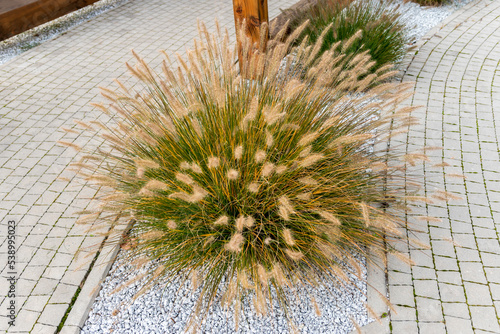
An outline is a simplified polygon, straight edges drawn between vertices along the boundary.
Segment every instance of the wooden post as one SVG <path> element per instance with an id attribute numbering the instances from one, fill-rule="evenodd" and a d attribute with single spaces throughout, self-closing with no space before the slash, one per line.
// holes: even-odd
<path id="1" fill-rule="evenodd" d="M 258 47 L 260 42 L 261 24 L 265 22 L 269 24 L 268 13 L 268 5 L 267 0 L 233 0 L 233 6 L 236 29 L 238 31 L 241 24 L 245 19 L 247 32 L 250 37 L 253 44 L 257 43 Z M 239 55 L 240 70 L 243 68 L 242 65 L 246 60 L 242 58 L 241 49 Z M 239 40 L 237 44 L 241 45 Z"/>

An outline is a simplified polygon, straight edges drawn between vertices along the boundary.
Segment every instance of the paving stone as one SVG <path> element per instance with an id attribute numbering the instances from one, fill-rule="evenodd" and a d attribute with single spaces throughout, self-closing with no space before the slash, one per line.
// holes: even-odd
<path id="1" fill-rule="evenodd" d="M 457 271 L 459 270 L 457 262 L 457 260 L 453 258 L 444 257 L 440 256 L 436 256 L 434 259 L 437 268 L 448 271 Z"/>
<path id="2" fill-rule="evenodd" d="M 391 321 L 415 321 L 417 320 L 416 311 L 414 307 L 409 307 L 394 305 L 394 309 L 391 313 Z"/>
<path id="3" fill-rule="evenodd" d="M 425 322 L 419 322 L 419 325 L 418 323 L 420 333 L 425 333 L 446 334 L 447 332 L 444 323 L 440 322 L 429 323 Z"/>
<path id="4" fill-rule="evenodd" d="M 466 334 L 473 334 L 475 333 L 472 327 L 472 324 L 470 320 L 448 316 L 445 316 L 445 322 L 447 333 Z"/>
<path id="5" fill-rule="evenodd" d="M 413 266 L 412 269 L 412 277 L 415 279 L 436 279 L 436 271 L 432 268 L 423 267 L 417 266 Z"/>
<path id="6" fill-rule="evenodd" d="M 23 309 L 27 310 L 41 313 L 44 308 L 49 300 L 50 296 L 46 295 L 41 295 L 37 296 L 33 295 L 28 297 L 24 305 L 23 304 Z"/>
<path id="7" fill-rule="evenodd" d="M 53 326 L 41 324 L 36 324 L 33 329 L 32 331 L 33 333 L 46 334 L 53 334 L 57 332 L 57 326 Z"/>
<path id="8" fill-rule="evenodd" d="M 460 318 L 468 320 L 471 318 L 470 315 L 469 309 L 467 304 L 462 302 L 454 302 L 450 303 L 444 302 L 442 304 L 444 315 L 456 318 Z"/>
<path id="9" fill-rule="evenodd" d="M 500 263 L 500 254 L 494 254 L 485 252 L 481 252 L 481 258 L 482 262 L 485 267 L 498 267 Z"/>
<path id="10" fill-rule="evenodd" d="M 454 247 L 452 242 L 447 240 L 433 240 L 432 243 L 432 252 L 433 254 L 442 256 L 451 257 L 455 258 L 456 256 Z M 451 232 L 450 234 L 450 240 L 451 238 Z"/>
<path id="11" fill-rule="evenodd" d="M 477 330 L 484 330 L 496 333 L 500 333 L 500 327 L 498 322 L 498 318 L 496 316 L 495 309 L 492 307 L 475 306 L 471 306 L 470 309 L 472 320 L 473 328 Z"/>
<path id="12" fill-rule="evenodd" d="M 466 290 L 467 301 L 468 305 L 493 305 L 493 303 L 488 285 L 472 283 L 468 282 L 464 282 L 465 292 Z"/>
<path id="13" fill-rule="evenodd" d="M 59 283 L 54 291 L 51 296 L 49 302 L 57 304 L 58 303 L 62 303 L 67 302 L 69 296 L 73 297 L 78 287 L 78 286 L 61 283 Z"/>
<path id="14" fill-rule="evenodd" d="M 31 293 L 31 295 L 51 295 L 52 293 L 55 289 L 58 284 L 58 281 L 56 280 L 46 278 L 42 278 L 37 282 L 35 287 Z"/>
<path id="15" fill-rule="evenodd" d="M 491 293 L 491 295 L 494 301 L 499 301 L 500 301 L 500 284 L 498 284 L 490 283 L 489 286 Z M 494 302 L 495 306 L 497 304 Z M 499 310 L 498 307 L 497 310 Z"/>
<path id="16" fill-rule="evenodd" d="M 463 280 L 466 281 L 486 284 L 487 283 L 486 278 L 484 272 L 482 263 L 478 262 L 460 262 L 460 270 L 462 277 Z"/>
<path id="17" fill-rule="evenodd" d="M 439 283 L 439 287 L 440 299 L 444 302 L 464 302 L 466 301 L 465 294 L 463 286 L 459 285 L 455 285 L 443 283 Z"/>
<path id="18" fill-rule="evenodd" d="M 478 251 L 474 249 L 462 248 L 457 247 L 456 249 L 457 259 L 462 262 L 481 262 L 481 259 Z"/>
<path id="19" fill-rule="evenodd" d="M 413 290 L 413 286 L 403 286 L 397 285 L 399 286 L 389 286 L 389 291 L 390 299 L 392 303 L 398 305 L 411 306 L 415 307 L 415 302 Z"/>
<path id="20" fill-rule="evenodd" d="M 415 295 L 420 297 L 424 297 L 436 299 L 440 299 L 439 291 L 437 283 L 437 281 L 433 280 L 414 280 L 414 283 Z"/>
<path id="21" fill-rule="evenodd" d="M 418 314 L 418 321 L 431 322 L 439 322 L 444 320 L 441 307 L 441 303 L 439 300 L 429 299 L 431 298 L 416 297 L 416 301 Z"/>
<path id="22" fill-rule="evenodd" d="M 58 326 L 62 319 L 69 305 L 67 304 L 47 304 L 41 314 L 37 322 L 41 324 L 56 326 Z"/>
<path id="23" fill-rule="evenodd" d="M 393 321 L 391 322 L 392 328 L 392 332 L 395 333 L 409 333 L 407 334 L 414 333 L 418 333 L 418 327 L 416 322 L 412 321 Z"/>
<path id="24" fill-rule="evenodd" d="M 388 277 L 390 286 L 391 285 L 411 285 L 412 283 L 412 275 L 408 273 L 404 273 L 392 271 L 390 271 Z"/>
<path id="25" fill-rule="evenodd" d="M 433 268 L 434 268 L 433 258 L 432 253 L 430 250 L 410 250 L 410 257 L 412 261 L 414 261 L 415 265 L 424 267 Z"/>
<path id="26" fill-rule="evenodd" d="M 64 275 L 67 269 L 67 267 L 61 266 L 53 267 L 55 266 L 47 266 L 49 267 L 45 267 L 45 270 L 42 277 L 56 280 L 61 280 Z"/>
<path id="27" fill-rule="evenodd" d="M 448 283 L 456 285 L 460 285 L 462 284 L 462 280 L 460 272 L 454 271 L 437 271 L 437 278 L 438 282 L 443 283 Z"/>

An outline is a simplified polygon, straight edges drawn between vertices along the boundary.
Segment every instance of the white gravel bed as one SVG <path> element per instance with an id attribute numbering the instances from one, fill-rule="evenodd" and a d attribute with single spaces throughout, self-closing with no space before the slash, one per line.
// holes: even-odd
<path id="1" fill-rule="evenodd" d="M 400 6 L 399 10 L 401 14 L 400 19 L 403 22 L 409 27 L 409 38 L 415 41 L 417 41 L 424 36 L 429 31 L 436 26 L 455 11 L 473 0 L 454 0 L 442 6 L 437 7 L 425 6 L 425 7 L 413 2 L 406 2 L 402 0 L 396 0 L 395 3 Z"/>
<path id="2" fill-rule="evenodd" d="M 118 258 L 106 279 L 81 332 L 82 334 L 101 333 L 183 333 L 190 314 L 200 294 L 200 288 L 193 293 L 189 281 L 184 283 L 176 281 L 164 287 L 157 286 L 134 301 L 131 305 L 127 305 L 140 287 L 140 281 L 118 292 L 110 293 L 128 279 L 140 274 Z M 369 320 L 363 304 L 366 300 L 366 284 L 360 283 L 356 286 L 339 290 L 333 283 L 313 289 L 305 286 L 297 289 L 297 295 L 289 309 L 295 325 L 303 333 L 330 333 L 341 334 L 354 329 L 350 319 L 354 319 L 359 325 L 365 325 Z M 232 309 L 225 310 L 218 304 L 212 305 L 208 315 L 202 322 L 200 332 L 221 334 L 240 333 L 257 333 L 262 334 L 289 333 L 288 321 L 283 312 L 276 303 L 267 316 L 257 316 L 250 301 L 247 297 L 244 302 L 238 332 L 235 327 Z M 321 316 L 317 316 L 312 306 L 310 296 L 314 296 L 321 310 Z"/>

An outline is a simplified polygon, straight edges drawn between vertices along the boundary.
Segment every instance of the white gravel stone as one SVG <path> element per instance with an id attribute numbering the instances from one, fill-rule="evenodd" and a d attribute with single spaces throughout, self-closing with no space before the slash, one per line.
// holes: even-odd
<path id="1" fill-rule="evenodd" d="M 192 292 L 189 282 L 182 283 L 179 279 L 163 287 L 157 286 L 134 301 L 131 305 L 126 305 L 139 289 L 142 282 L 135 283 L 114 294 L 110 292 L 126 280 L 142 273 L 134 270 L 119 257 L 108 275 L 96 300 L 81 333 L 88 334 L 109 332 L 118 333 L 183 333 L 201 290 Z M 366 300 L 366 284 L 358 280 L 356 287 L 347 287 L 340 290 L 331 282 L 319 287 L 300 287 L 297 291 L 297 296 L 290 305 L 289 310 L 297 327 L 304 333 L 346 333 L 354 329 L 350 319 L 354 319 L 360 326 L 370 322 L 363 304 Z M 282 309 L 275 303 L 267 316 L 257 316 L 250 298 L 245 298 L 238 332 L 235 327 L 232 309 L 225 310 L 218 304 L 213 304 L 206 318 L 201 321 L 200 333 L 260 333 L 289 333 L 288 321 Z M 316 316 L 309 297 L 314 295 L 322 313 L 320 317 Z M 113 315 L 116 309 L 121 311 Z"/>

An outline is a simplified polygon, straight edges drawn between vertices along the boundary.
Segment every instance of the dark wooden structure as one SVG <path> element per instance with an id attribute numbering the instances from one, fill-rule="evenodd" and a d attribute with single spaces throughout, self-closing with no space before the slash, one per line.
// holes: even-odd
<path id="1" fill-rule="evenodd" d="M 3 40 L 42 24 L 79 9 L 98 1 L 99 0 L 0 0 L 0 40 Z"/>
<path id="2" fill-rule="evenodd" d="M 247 29 L 253 43 L 259 43 L 260 37 L 260 28 L 261 24 L 265 22 L 268 23 L 268 7 L 267 0 L 233 0 L 233 6 L 236 29 L 241 24 L 243 20 L 246 20 Z"/>

